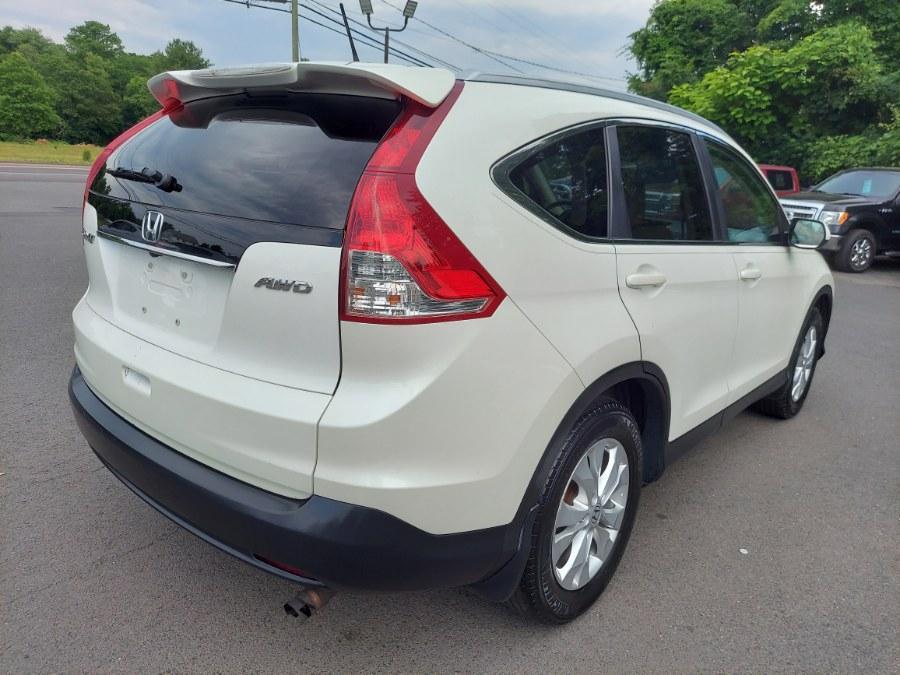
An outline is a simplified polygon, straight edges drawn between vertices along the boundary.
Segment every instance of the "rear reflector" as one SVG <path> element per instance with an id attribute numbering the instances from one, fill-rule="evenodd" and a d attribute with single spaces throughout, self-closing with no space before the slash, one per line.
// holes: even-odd
<path id="1" fill-rule="evenodd" d="M 434 110 L 409 101 L 398 120 L 379 145 L 368 164 L 355 192 L 348 219 L 342 266 L 341 316 L 342 320 L 382 323 L 419 323 L 487 317 L 494 313 L 506 294 L 434 210 L 418 189 L 415 179 L 416 168 L 428 144 L 461 92 L 463 84 L 459 82 L 444 102 Z"/>

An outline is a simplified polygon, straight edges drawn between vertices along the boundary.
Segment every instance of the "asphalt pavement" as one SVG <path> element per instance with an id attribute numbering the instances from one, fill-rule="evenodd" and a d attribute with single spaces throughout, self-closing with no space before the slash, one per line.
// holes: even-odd
<path id="1" fill-rule="evenodd" d="M 837 275 L 835 310 L 826 350 L 803 412 L 787 423 L 745 412 L 670 468 L 661 480 L 645 488 L 633 536 L 617 574 L 599 603 L 580 620 L 563 628 L 535 625 L 462 589 L 404 594 L 341 593 L 312 622 L 300 623 L 284 614 L 281 604 L 292 595 L 292 584 L 251 568 L 208 546 L 146 506 L 102 467 L 76 429 L 65 390 L 73 364 L 70 312 L 87 285 L 80 243 L 80 206 L 85 170 L 60 167 L 0 166 L 0 671 L 37 671 L 524 672 L 751 671 L 900 672 L 900 260 L 880 260 L 875 269 L 861 276 Z"/>

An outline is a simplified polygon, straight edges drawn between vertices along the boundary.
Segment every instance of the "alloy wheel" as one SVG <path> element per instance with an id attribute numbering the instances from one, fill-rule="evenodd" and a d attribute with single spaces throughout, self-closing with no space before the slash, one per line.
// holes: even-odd
<path id="1" fill-rule="evenodd" d="M 854 269 L 859 270 L 866 268 L 871 262 L 873 255 L 873 249 L 871 241 L 867 238 L 863 237 L 854 242 L 851 248 L 850 263 Z"/>
<path id="2" fill-rule="evenodd" d="M 816 357 L 817 337 L 816 326 L 810 325 L 804 338 L 794 369 L 791 395 L 794 402 L 799 401 L 808 387 Z"/>
<path id="3" fill-rule="evenodd" d="M 551 560 L 557 582 L 565 589 L 572 591 L 582 588 L 596 576 L 612 551 L 623 521 L 628 495 L 629 467 L 627 454 L 622 444 L 614 438 L 603 438 L 592 444 L 580 459 L 570 478 L 559 505 L 554 526 L 551 553 Z"/>

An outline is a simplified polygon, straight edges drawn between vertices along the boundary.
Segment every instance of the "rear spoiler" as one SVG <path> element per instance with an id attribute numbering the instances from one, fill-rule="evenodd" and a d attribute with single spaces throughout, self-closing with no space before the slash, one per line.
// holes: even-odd
<path id="1" fill-rule="evenodd" d="M 149 79 L 148 86 L 153 95 L 165 109 L 171 109 L 198 99 L 245 92 L 286 91 L 328 93 L 393 99 L 406 96 L 430 108 L 437 107 L 452 90 L 455 80 L 454 74 L 445 69 L 401 66 L 385 64 L 302 62 L 200 70 L 167 71 Z"/>

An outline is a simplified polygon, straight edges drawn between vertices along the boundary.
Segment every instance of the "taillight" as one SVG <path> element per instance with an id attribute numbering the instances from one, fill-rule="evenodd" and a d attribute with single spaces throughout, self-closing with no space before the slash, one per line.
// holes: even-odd
<path id="1" fill-rule="evenodd" d="M 411 102 L 377 148 L 357 186 L 349 213 L 342 262 L 341 316 L 342 320 L 383 323 L 420 323 L 486 317 L 492 314 L 505 296 L 504 292 L 424 198 L 415 182 L 415 170 L 426 147 L 461 92 L 462 83 L 458 83 L 441 106 L 433 110 Z"/>
<path id="2" fill-rule="evenodd" d="M 164 110 L 160 110 L 142 120 L 112 140 L 98 155 L 91 167 L 88 174 L 83 196 L 83 203 L 87 201 L 88 193 L 92 184 L 96 178 L 100 170 L 107 160 L 111 153 L 129 139 L 168 113 L 170 111 Z"/>

